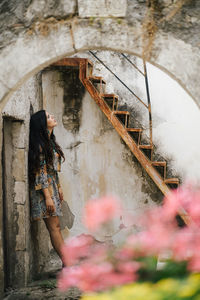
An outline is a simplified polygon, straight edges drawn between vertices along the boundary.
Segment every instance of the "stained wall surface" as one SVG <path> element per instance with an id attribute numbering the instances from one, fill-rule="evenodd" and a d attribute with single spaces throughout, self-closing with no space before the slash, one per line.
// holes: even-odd
<path id="1" fill-rule="evenodd" d="M 68 70 L 48 70 L 43 73 L 42 78 L 43 94 L 46 104 L 46 108 L 48 112 L 53 113 L 58 123 L 55 132 L 57 139 L 64 151 L 66 160 L 63 164 L 60 178 L 64 193 L 64 198 L 69 204 L 76 217 L 74 225 L 69 235 L 75 235 L 87 232 L 83 225 L 82 218 L 83 207 L 89 199 L 97 198 L 107 195 L 113 195 L 120 199 L 124 205 L 125 211 L 137 215 L 147 208 L 158 203 L 162 200 L 162 196 L 155 185 L 151 182 L 150 178 L 144 176 L 144 172 L 138 162 L 135 161 L 133 156 L 130 151 L 124 144 L 115 130 L 108 121 L 94 101 L 81 85 L 78 76 L 78 70 L 66 69 Z M 106 236 L 115 239 L 114 234 L 118 229 L 120 219 L 115 226 L 100 234 L 97 238 L 101 240 L 105 240 Z M 67 230 L 65 235 L 68 236 Z"/>

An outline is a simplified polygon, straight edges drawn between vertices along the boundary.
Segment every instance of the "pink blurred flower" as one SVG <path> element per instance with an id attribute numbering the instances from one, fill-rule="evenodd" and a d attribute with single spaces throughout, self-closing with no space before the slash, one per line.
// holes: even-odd
<path id="1" fill-rule="evenodd" d="M 193 272 L 200 272 L 200 253 L 199 255 L 194 257 L 189 261 L 188 266 L 188 270 L 192 271 Z"/>
<path id="2" fill-rule="evenodd" d="M 64 291 L 70 287 L 75 286 L 84 292 L 97 291 L 105 290 L 114 286 L 134 281 L 136 278 L 135 272 L 116 272 L 113 268 L 112 264 L 108 263 L 109 262 L 104 262 L 104 263 L 97 265 L 89 263 L 83 263 L 78 266 L 74 267 L 64 268 L 59 277 L 58 282 L 58 288 L 63 291 Z M 135 266 L 134 270 L 137 268 Z"/>
<path id="3" fill-rule="evenodd" d="M 141 265 L 133 259 L 144 256 L 156 256 L 165 257 L 167 252 L 174 261 L 188 261 L 188 270 L 192 272 L 200 272 L 200 189 L 191 187 L 191 184 L 172 192 L 165 197 L 163 205 L 145 212 L 141 218 L 134 218 L 134 222 L 138 225 L 141 230 L 139 233 L 130 235 L 124 244 L 120 248 L 97 242 L 91 235 L 82 235 L 76 238 L 69 239 L 63 249 L 63 256 L 65 264 L 73 267 L 64 268 L 59 277 L 58 284 L 59 288 L 64 290 L 72 286 L 76 286 L 83 291 L 101 291 L 119 285 L 137 280 L 137 272 Z M 100 228 L 100 226 L 111 220 L 115 217 L 121 215 L 121 209 L 117 200 L 111 197 L 105 197 L 98 200 L 91 200 L 87 203 L 84 214 L 84 223 L 89 230 L 94 231 Z M 186 228 L 178 228 L 175 216 L 183 209 L 189 216 L 191 221 Z M 123 229 L 125 225 L 120 225 L 119 229 Z"/>
<path id="4" fill-rule="evenodd" d="M 90 235 L 82 234 L 82 235 L 75 237 L 71 238 L 67 240 L 62 248 L 63 260 L 65 264 L 65 265 L 70 266 L 79 262 L 80 259 L 88 256 L 90 252 L 90 248 L 94 241 L 94 238 Z"/>
<path id="5" fill-rule="evenodd" d="M 82 275 L 82 270 L 78 267 L 80 266 L 74 266 L 72 267 L 67 267 L 63 268 L 60 274 L 59 273 L 58 282 L 58 288 L 62 291 L 64 291 L 71 287 L 73 287 L 78 286 L 80 279 Z"/>
<path id="6" fill-rule="evenodd" d="M 127 239 L 127 243 L 134 251 L 136 256 L 141 256 L 160 255 L 164 251 L 169 248 L 170 248 L 173 236 L 177 230 L 177 225 L 174 218 L 171 220 L 165 212 L 163 207 L 157 207 L 152 209 L 145 212 L 138 221 L 138 223 L 141 227 L 141 231 L 136 234 L 130 235 Z"/>
<path id="7" fill-rule="evenodd" d="M 135 273 L 127 272 L 125 272 L 123 273 L 114 271 L 106 274 L 101 278 L 100 290 L 108 289 L 113 287 L 118 286 L 129 283 L 133 282 L 137 279 L 137 275 Z"/>
<path id="8" fill-rule="evenodd" d="M 89 261 L 95 264 L 96 263 L 100 263 L 106 261 L 108 258 L 110 250 L 109 248 L 110 248 L 107 244 L 98 242 L 95 242 L 90 248 Z"/>
<path id="9" fill-rule="evenodd" d="M 192 271 L 193 272 L 200 272 L 200 233 L 199 231 L 195 231 L 192 236 L 191 242 L 188 248 L 190 249 L 188 261 L 188 270 Z"/>
<path id="10" fill-rule="evenodd" d="M 196 224 L 199 228 L 200 226 L 200 189 L 196 189 L 188 191 L 188 194 L 190 191 L 190 197 L 189 199 L 187 198 L 187 205 L 186 210 L 189 215 L 189 217 L 193 220 L 191 221 L 195 223 L 190 225 L 192 225 Z M 185 202 L 186 202 L 186 201 L 184 198 Z M 182 204 L 185 205 L 185 204 L 186 203 Z"/>
<path id="11" fill-rule="evenodd" d="M 179 189 L 175 189 L 177 190 L 172 191 L 166 196 L 165 197 L 163 201 L 164 202 L 162 210 L 163 208 L 165 215 L 165 216 L 169 218 L 169 219 L 173 219 L 177 214 L 181 206 L 181 199 L 183 196 L 182 191 Z"/>
<path id="12" fill-rule="evenodd" d="M 100 226 L 109 221 L 110 221 L 115 217 L 120 215 L 121 209 L 119 202 L 114 198 L 112 197 L 102 197 L 104 198 L 89 200 L 85 207 L 83 222 L 90 231 L 94 231 L 98 230 Z"/>
<path id="13" fill-rule="evenodd" d="M 121 260 L 119 261 L 123 261 L 132 260 L 134 257 L 134 248 L 130 246 L 127 244 L 126 244 L 120 249 L 116 250 L 115 254 L 115 258 Z"/>
<path id="14" fill-rule="evenodd" d="M 176 214 L 182 210 L 183 210 L 189 215 L 189 219 L 191 219 L 191 222 L 195 222 L 199 227 L 200 225 L 200 188 L 188 184 L 179 188 L 172 192 L 164 198 L 164 204 L 163 208 L 166 214 L 168 214 L 170 218 L 173 218 Z"/>
<path id="15" fill-rule="evenodd" d="M 140 267 L 141 266 L 139 262 L 133 261 L 129 261 L 125 262 L 119 262 L 117 265 L 117 270 L 123 273 L 127 273 L 126 274 L 130 273 L 132 274 L 136 272 Z"/>
<path id="16" fill-rule="evenodd" d="M 177 261 L 181 261 L 188 260 L 191 256 L 193 252 L 193 246 L 194 248 L 193 239 L 193 234 L 189 228 L 187 227 L 180 230 L 174 234 L 173 239 L 173 241 L 171 247 L 172 258 Z"/>
<path id="17" fill-rule="evenodd" d="M 170 232 L 167 231 L 167 229 L 161 228 L 154 228 L 144 231 L 140 232 L 135 239 L 134 243 L 135 255 L 136 256 L 157 256 L 161 254 L 167 250 L 165 249 L 169 249 L 171 245 L 171 240 L 172 236 L 171 236 Z"/>

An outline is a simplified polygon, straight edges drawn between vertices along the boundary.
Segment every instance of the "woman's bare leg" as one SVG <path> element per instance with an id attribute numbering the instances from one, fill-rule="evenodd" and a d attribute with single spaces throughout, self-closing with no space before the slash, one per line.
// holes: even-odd
<path id="1" fill-rule="evenodd" d="M 55 250 L 61 259 L 62 261 L 62 255 L 61 250 L 62 246 L 64 243 L 64 241 L 61 233 L 60 224 L 59 218 L 56 216 L 50 216 L 52 217 L 45 218 L 43 219 L 49 232 L 52 245 Z"/>

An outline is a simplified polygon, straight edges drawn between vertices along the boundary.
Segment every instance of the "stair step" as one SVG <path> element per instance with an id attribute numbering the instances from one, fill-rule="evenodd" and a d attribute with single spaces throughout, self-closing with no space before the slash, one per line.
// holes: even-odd
<path id="1" fill-rule="evenodd" d="M 138 145 L 140 144 L 141 136 L 143 129 L 139 128 L 127 128 L 127 130 L 131 137 L 135 140 Z"/>
<path id="2" fill-rule="evenodd" d="M 139 145 L 139 148 L 142 149 L 153 149 L 153 146 L 151 145 Z"/>
<path id="3" fill-rule="evenodd" d="M 92 77 L 93 69 L 93 64 L 88 58 L 87 60 L 87 66 L 86 73 L 86 77 Z"/>
<path id="4" fill-rule="evenodd" d="M 155 161 L 151 163 L 153 164 L 151 165 L 156 166 L 161 166 L 165 167 L 166 166 L 166 162 L 164 161 Z"/>
<path id="5" fill-rule="evenodd" d="M 152 160 L 153 154 L 153 146 L 151 145 L 139 145 L 139 150 L 140 148 L 142 152 L 151 160 Z"/>
<path id="6" fill-rule="evenodd" d="M 166 184 L 174 184 L 178 185 L 179 183 L 179 179 L 177 178 L 167 178 L 164 180 Z"/>
<path id="7" fill-rule="evenodd" d="M 152 162 L 152 167 L 153 165 L 163 178 L 164 180 L 166 177 L 166 169 L 167 163 L 164 161 L 156 161 Z"/>
<path id="8" fill-rule="evenodd" d="M 178 187 L 179 183 L 179 179 L 177 178 L 168 178 L 164 180 L 165 184 L 169 186 L 169 188 L 174 189 L 176 189 Z"/>
<path id="9" fill-rule="evenodd" d="M 98 92 L 101 94 L 105 93 L 105 90 L 106 82 L 102 77 L 98 76 L 89 76 L 89 79 L 92 83 Z"/>
<path id="10" fill-rule="evenodd" d="M 113 111 L 118 109 L 118 95 L 114 94 L 103 94 L 101 95 L 104 100 L 110 108 Z"/>
<path id="11" fill-rule="evenodd" d="M 99 83 L 106 84 L 106 82 L 102 77 L 98 76 L 89 76 L 89 80 L 90 80 L 94 83 Z"/>
<path id="12" fill-rule="evenodd" d="M 89 64 L 92 68 L 94 64 L 93 63 L 90 59 L 87 59 L 88 64 Z"/>
<path id="13" fill-rule="evenodd" d="M 130 112 L 126 111 L 115 111 L 112 113 L 117 114 L 118 114 L 121 115 L 119 114 L 126 115 L 130 115 Z"/>
<path id="14" fill-rule="evenodd" d="M 144 130 L 140 128 L 127 128 L 127 131 L 134 132 L 141 132 Z"/>
<path id="15" fill-rule="evenodd" d="M 121 121 L 123 125 L 127 128 L 129 124 L 129 119 L 130 113 L 127 111 L 113 111 L 112 113 L 116 115 L 117 118 Z"/>
<path id="16" fill-rule="evenodd" d="M 107 98 L 105 97 L 111 98 L 116 97 L 114 98 L 118 98 L 118 95 L 114 94 L 102 94 L 102 97 Z"/>

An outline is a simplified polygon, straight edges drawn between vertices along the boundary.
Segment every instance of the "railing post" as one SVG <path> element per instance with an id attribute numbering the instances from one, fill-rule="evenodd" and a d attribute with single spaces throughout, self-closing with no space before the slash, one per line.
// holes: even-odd
<path id="1" fill-rule="evenodd" d="M 152 128 L 152 117 L 151 104 L 150 97 L 149 88 L 148 79 L 147 72 L 146 63 L 144 59 L 143 58 L 144 73 L 145 79 L 146 91 L 148 104 L 149 118 L 149 122 L 150 138 L 150 144 L 153 145 Z"/>

